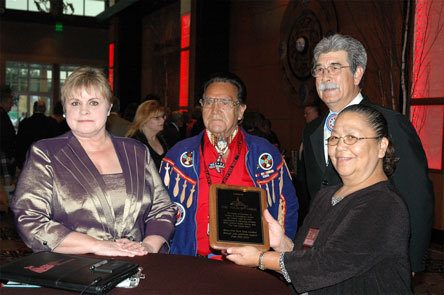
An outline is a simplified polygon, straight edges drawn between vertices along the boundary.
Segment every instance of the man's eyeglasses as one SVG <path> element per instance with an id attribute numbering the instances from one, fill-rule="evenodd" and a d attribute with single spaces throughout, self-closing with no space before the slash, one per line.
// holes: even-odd
<path id="1" fill-rule="evenodd" d="M 326 139 L 326 144 L 330 146 L 336 146 L 339 142 L 341 138 L 346 145 L 352 145 L 361 140 L 366 139 L 379 139 L 382 137 L 358 137 L 351 135 L 346 135 L 341 137 L 335 136 L 330 136 L 330 137 Z"/>
<path id="2" fill-rule="evenodd" d="M 202 107 L 207 108 L 205 107 L 210 107 L 216 104 L 224 108 L 231 108 L 239 105 L 241 103 L 238 101 L 233 101 L 232 99 L 226 98 L 214 98 L 208 97 L 206 98 L 200 99 L 199 101 Z"/>
<path id="3" fill-rule="evenodd" d="M 332 63 L 327 67 L 318 66 L 314 67 L 311 71 L 312 76 L 314 77 L 318 77 L 323 75 L 327 72 L 329 74 L 333 76 L 338 75 L 341 71 L 342 68 L 346 68 L 351 66 L 343 66 L 340 64 L 336 63 Z"/>

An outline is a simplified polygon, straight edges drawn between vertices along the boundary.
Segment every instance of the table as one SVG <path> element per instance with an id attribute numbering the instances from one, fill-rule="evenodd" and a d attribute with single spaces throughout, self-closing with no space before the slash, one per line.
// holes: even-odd
<path id="1" fill-rule="evenodd" d="M 145 256 L 130 258 L 125 258 L 119 257 L 115 259 L 132 261 L 137 263 L 143 267 L 146 278 L 142 280 L 137 288 L 130 289 L 114 288 L 109 294 L 145 294 L 241 294 L 289 294 L 291 289 L 280 279 L 275 275 L 252 268 L 240 266 L 228 261 L 216 261 L 205 258 L 179 255 L 155 254 L 149 254 Z M 4 295 L 13 294 L 74 294 L 73 292 L 47 288 L 0 288 L 0 294 Z"/>

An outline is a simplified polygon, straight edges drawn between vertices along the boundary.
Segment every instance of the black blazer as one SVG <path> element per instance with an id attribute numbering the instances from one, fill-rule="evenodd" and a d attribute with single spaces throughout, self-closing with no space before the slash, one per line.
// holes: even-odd
<path id="1" fill-rule="evenodd" d="M 417 272 L 425 270 L 425 258 L 430 240 L 433 221 L 434 199 L 433 186 L 428 177 L 428 169 L 426 156 L 419 138 L 413 126 L 407 118 L 399 113 L 372 103 L 365 97 L 361 104 L 372 106 L 381 112 L 387 121 L 389 132 L 395 148 L 396 156 L 399 160 L 394 174 L 390 177 L 390 181 L 394 185 L 405 202 L 409 210 L 411 226 L 410 251 L 410 256 L 412 271 Z M 302 164 L 302 169 L 311 198 L 323 187 L 341 183 L 339 176 L 331 164 L 326 166 L 324 156 L 323 128 L 326 117 L 325 115 L 309 123 L 304 130 L 303 135 L 304 154 Z"/>

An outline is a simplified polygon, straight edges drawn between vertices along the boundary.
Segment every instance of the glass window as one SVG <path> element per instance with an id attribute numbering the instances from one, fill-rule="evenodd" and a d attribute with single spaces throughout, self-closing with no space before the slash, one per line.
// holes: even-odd
<path id="1" fill-rule="evenodd" d="M 50 92 L 52 88 L 52 69 L 50 65 L 41 65 L 31 64 L 30 67 L 29 75 L 30 79 L 30 85 L 29 90 L 33 92 Z"/>
<path id="2" fill-rule="evenodd" d="M 28 1 L 26 0 L 6 0 L 5 7 L 7 9 L 23 10 L 27 10 L 28 9 L 27 4 L 28 6 Z"/>
<path id="3" fill-rule="evenodd" d="M 71 3 L 74 10 L 73 14 L 76 15 L 84 15 L 84 0 L 71 0 L 70 3 Z"/>
<path id="4" fill-rule="evenodd" d="M 6 66 L 6 82 L 16 91 L 27 91 L 28 85 L 28 78 L 27 80 L 28 74 L 27 67 L 25 64 L 19 63 L 8 63 L 7 61 Z"/>
<path id="5" fill-rule="evenodd" d="M 16 90 L 19 91 L 27 91 L 28 87 L 28 72 L 27 68 L 20 68 L 19 71 L 19 75 L 17 83 L 18 88 L 17 86 Z M 20 66 L 24 66 L 26 65 L 22 65 Z"/>
<path id="6" fill-rule="evenodd" d="M 414 39 L 413 64 L 412 79 L 411 120 L 419 135 L 426 153 L 429 167 L 431 169 L 443 171 L 443 164 L 444 152 L 443 148 L 444 128 L 444 105 L 443 100 L 444 94 L 443 73 L 442 69 L 444 65 L 442 57 L 444 53 L 444 40 L 442 32 L 442 19 L 441 15 L 444 8 L 444 1 L 422 0 L 416 0 Z"/>
<path id="7" fill-rule="evenodd" d="M 415 100 L 435 98 L 439 98 L 443 97 L 444 91 L 444 75 L 442 69 L 444 65 L 444 43 L 442 18 L 441 14 L 444 8 L 444 1 L 420 0 L 417 3 L 417 8 L 415 12 L 414 54 L 413 63 L 412 92 L 412 98 Z"/>
<path id="8" fill-rule="evenodd" d="M 66 14 L 82 15 L 87 16 L 95 16 L 104 11 L 105 9 L 105 0 L 65 0 L 64 3 L 65 5 L 63 13 Z M 6 0 L 5 5 L 6 9 L 25 10 L 30 11 L 40 11 L 42 10 L 48 12 L 50 11 L 50 0 Z"/>
<path id="9" fill-rule="evenodd" d="M 17 117 L 17 129 L 18 127 L 18 123 L 25 118 L 31 116 L 30 109 L 28 100 L 28 95 L 23 95 L 23 94 L 18 96 L 18 102 L 16 106 L 16 114 L 12 115 L 11 116 L 11 112 L 9 113 L 10 117 L 18 116 Z"/>
<path id="10" fill-rule="evenodd" d="M 48 11 L 49 13 L 50 7 L 50 2 L 48 1 L 47 3 L 39 2 L 37 2 L 32 0 L 28 2 L 28 10 L 31 11 L 41 11 L 39 10 Z"/>
<path id="11" fill-rule="evenodd" d="M 99 14 L 105 10 L 105 3 L 104 1 L 90 0 L 85 0 L 85 16 L 95 16 Z"/>
<path id="12" fill-rule="evenodd" d="M 444 125 L 444 105 L 431 105 L 423 106 L 417 105 L 411 107 L 411 120 L 421 140 L 427 157 L 429 169 L 442 170 L 443 140 L 443 134 L 442 130 Z"/>
<path id="13" fill-rule="evenodd" d="M 66 79 L 78 66 L 66 65 L 61 65 L 60 68 L 60 88 L 63 86 Z"/>
<path id="14" fill-rule="evenodd" d="M 52 66 L 45 64 L 30 64 L 18 62 L 14 62 L 6 61 L 6 84 L 9 84 L 13 89 L 18 99 L 15 102 L 9 114 L 15 126 L 18 126 L 19 120 L 32 114 L 33 103 L 39 99 L 45 100 L 49 114 L 52 107 Z"/>

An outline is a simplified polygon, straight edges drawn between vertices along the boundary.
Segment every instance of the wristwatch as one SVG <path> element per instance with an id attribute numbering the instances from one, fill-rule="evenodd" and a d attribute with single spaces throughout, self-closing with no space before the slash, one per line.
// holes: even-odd
<path id="1" fill-rule="evenodd" d="M 265 253 L 266 252 L 261 252 L 259 256 L 259 262 L 258 267 L 260 270 L 264 270 L 266 269 L 263 261 Z"/>

